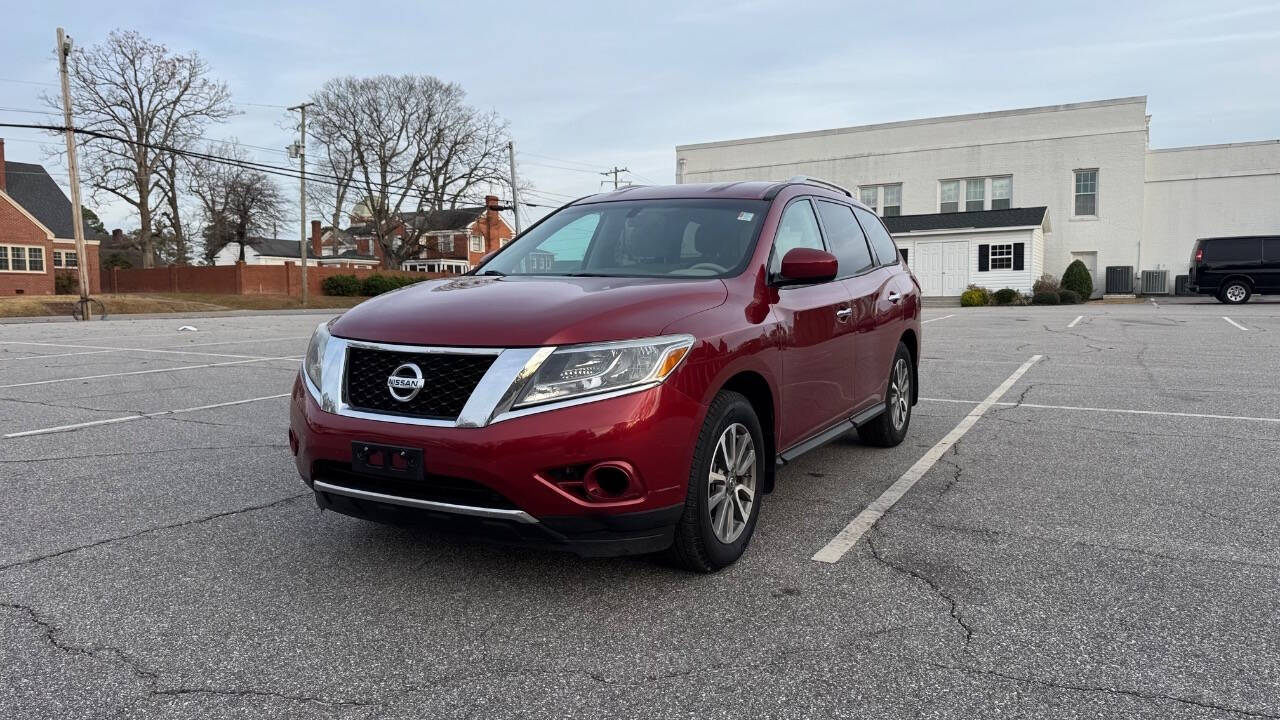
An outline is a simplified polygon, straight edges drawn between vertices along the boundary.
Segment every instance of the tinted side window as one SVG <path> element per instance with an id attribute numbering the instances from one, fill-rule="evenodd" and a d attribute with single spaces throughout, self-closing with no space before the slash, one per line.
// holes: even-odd
<path id="1" fill-rule="evenodd" d="M 1206 261 L 1219 262 L 1242 262 L 1257 261 L 1261 259 L 1261 242 L 1259 238 L 1227 238 L 1207 241 L 1204 246 Z"/>
<path id="2" fill-rule="evenodd" d="M 855 211 L 880 265 L 893 265 L 899 263 L 899 256 L 896 246 L 881 221 L 873 214 L 857 207 Z"/>
<path id="3" fill-rule="evenodd" d="M 780 271 L 782 258 L 790 250 L 800 247 L 824 250 L 822 236 L 809 200 L 800 200 L 788 206 L 784 211 L 775 234 L 773 255 L 770 265 L 770 271 L 776 273 Z"/>
<path id="4" fill-rule="evenodd" d="M 1280 263 L 1280 236 L 1273 238 L 1264 238 L 1264 261 L 1271 263 Z"/>
<path id="5" fill-rule="evenodd" d="M 848 277 L 862 273 L 874 265 L 865 237 L 854 216 L 852 208 L 845 205 L 818 200 L 816 204 L 833 253 L 837 257 L 839 268 L 839 277 Z"/>

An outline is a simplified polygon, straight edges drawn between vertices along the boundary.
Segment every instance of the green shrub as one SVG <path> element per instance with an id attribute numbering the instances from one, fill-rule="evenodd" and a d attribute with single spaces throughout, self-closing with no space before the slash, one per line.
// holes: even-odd
<path id="1" fill-rule="evenodd" d="M 1020 298 L 1019 294 L 1016 290 L 1009 288 L 1003 288 L 996 291 L 993 295 L 994 302 L 998 305 L 1009 305 L 1016 304 Z"/>
<path id="2" fill-rule="evenodd" d="M 961 305 L 964 307 L 985 306 L 990 304 L 991 298 L 990 292 L 986 289 L 972 285 L 961 294 Z"/>
<path id="3" fill-rule="evenodd" d="M 1086 299 L 1092 296 L 1094 289 L 1093 280 L 1088 270 L 1082 261 L 1076 259 L 1068 266 L 1063 275 L 1060 288 L 1075 292 L 1082 298 Z"/>
<path id="4" fill-rule="evenodd" d="M 1060 288 L 1059 280 L 1050 274 L 1044 274 L 1032 284 L 1032 295 L 1047 292 L 1058 292 Z"/>
<path id="5" fill-rule="evenodd" d="M 1059 300 L 1061 304 L 1078 304 L 1082 302 L 1081 296 L 1075 291 L 1067 289 L 1061 289 L 1058 294 Z"/>
<path id="6" fill-rule="evenodd" d="M 79 285 L 78 278 L 75 274 L 67 273 L 56 273 L 54 282 L 55 294 L 71 295 L 79 293 Z"/>
<path id="7" fill-rule="evenodd" d="M 355 296 L 360 294 L 362 282 L 355 275 L 339 274 L 325 278 L 322 283 L 322 289 L 325 295 L 336 296 Z"/>
<path id="8" fill-rule="evenodd" d="M 1044 292 L 1033 295 L 1032 304 L 1037 305 L 1056 305 L 1060 304 L 1059 296 L 1057 293 Z"/>
<path id="9" fill-rule="evenodd" d="M 361 284 L 361 294 L 367 296 L 373 296 L 392 291 L 421 281 L 420 279 L 412 277 L 396 275 L 374 274 L 365 278 Z"/>

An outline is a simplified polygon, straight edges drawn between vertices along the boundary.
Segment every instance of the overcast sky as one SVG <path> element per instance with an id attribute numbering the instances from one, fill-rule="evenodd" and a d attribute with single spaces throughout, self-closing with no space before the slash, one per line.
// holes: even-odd
<path id="1" fill-rule="evenodd" d="M 510 121 L 523 173 L 548 203 L 596 191 L 604 179 L 597 173 L 618 164 L 638 183 L 673 183 L 676 144 L 1147 94 L 1153 148 L 1280 138 L 1280 2 L 930 2 L 816 2 L 769 0 L 710 2 L 380 2 L 222 0 L 216 3 L 136 2 L 27 2 L 8 9 L 0 59 L 0 121 L 38 121 L 39 93 L 55 90 L 56 72 L 52 52 L 55 28 L 62 24 L 80 45 L 98 42 L 113 28 L 135 29 L 177 50 L 197 50 L 228 85 L 243 114 L 207 134 L 265 148 L 282 148 L 292 141 L 287 112 L 265 105 L 292 106 L 333 76 L 421 73 L 460 83 L 476 106 L 497 111 Z M 34 132 L 0 128 L 10 160 L 45 162 L 41 136 Z M 107 226 L 136 227 L 123 207 L 104 206 Z M 248 149 L 258 162 L 288 164 L 277 150 Z M 55 174 L 65 170 L 54 160 L 46 163 Z"/>

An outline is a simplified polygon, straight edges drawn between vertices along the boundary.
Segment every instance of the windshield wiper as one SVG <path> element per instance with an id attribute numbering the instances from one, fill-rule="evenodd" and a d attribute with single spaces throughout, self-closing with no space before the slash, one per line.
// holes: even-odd
<path id="1" fill-rule="evenodd" d="M 479 276 L 505 276 L 506 273 L 496 270 L 486 270 L 477 274 Z"/>
<path id="2" fill-rule="evenodd" d="M 575 272 L 573 273 L 568 273 L 564 276 L 571 277 L 616 277 L 611 274 L 602 273 L 580 272 Z"/>

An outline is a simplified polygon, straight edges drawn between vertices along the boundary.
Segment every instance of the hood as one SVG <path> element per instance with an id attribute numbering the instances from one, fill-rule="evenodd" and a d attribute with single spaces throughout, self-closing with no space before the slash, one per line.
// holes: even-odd
<path id="1" fill-rule="evenodd" d="M 338 337 L 389 343 L 473 347 L 524 347 L 608 341 L 658 335 L 672 322 L 724 303 L 728 291 L 721 280 L 631 278 L 499 277 L 464 276 L 416 284 L 366 301 L 341 316 L 331 329 Z"/>

